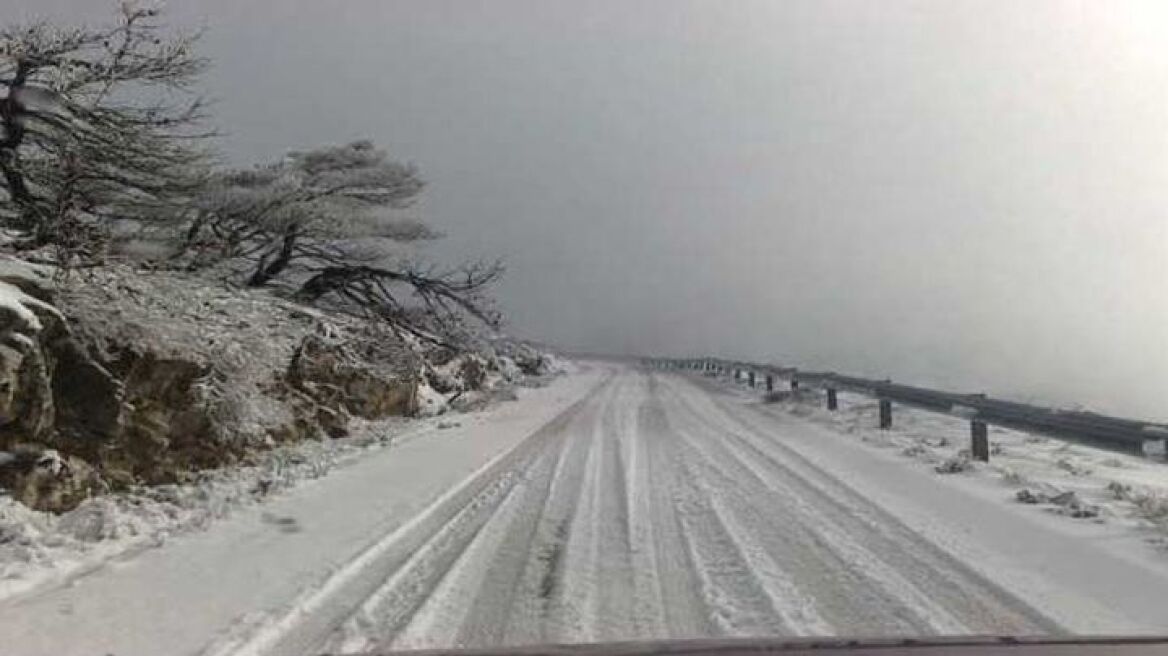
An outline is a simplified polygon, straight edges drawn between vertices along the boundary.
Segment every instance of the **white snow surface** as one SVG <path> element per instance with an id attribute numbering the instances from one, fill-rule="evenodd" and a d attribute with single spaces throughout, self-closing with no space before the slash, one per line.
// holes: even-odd
<path id="1" fill-rule="evenodd" d="M 371 423 L 360 438 L 314 443 L 277 451 L 260 467 L 210 472 L 199 485 L 141 489 L 140 493 L 95 499 L 58 518 L 0 498 L 0 565 L 3 581 L 0 603 L 0 652 L 18 654 L 195 654 L 221 648 L 296 605 L 297 596 L 323 583 L 385 531 L 408 521 L 431 501 L 539 427 L 594 384 L 599 372 L 591 370 L 556 379 L 545 387 L 518 389 L 520 399 L 482 411 L 400 424 Z"/>
<path id="2" fill-rule="evenodd" d="M 817 390 L 804 390 L 777 403 L 756 405 L 761 412 L 797 417 L 847 436 L 883 452 L 903 458 L 905 466 L 934 472 L 947 464 L 956 464 L 961 471 L 954 474 L 951 483 L 985 491 L 1013 503 L 1019 491 L 1026 490 L 1051 499 L 1073 493 L 1074 508 L 1043 500 L 1033 506 L 1032 511 L 1061 516 L 1075 522 L 1105 525 L 1168 555 L 1168 464 L 1161 458 L 1142 457 L 1051 437 L 991 426 L 988 433 L 992 452 L 989 464 L 969 460 L 970 430 L 968 419 L 895 404 L 892 430 L 878 430 L 878 403 L 874 398 L 850 392 L 838 392 L 838 412 L 827 411 L 824 392 Z M 723 383 L 745 403 L 756 403 L 762 395 L 726 378 Z M 1074 513 L 1075 508 L 1091 511 L 1086 513 Z"/>
<path id="3" fill-rule="evenodd" d="M 818 397 L 765 405 L 758 393 L 700 377 L 648 372 L 612 362 L 587 364 L 543 388 L 522 390 L 518 402 L 428 425 L 323 477 L 239 509 L 210 527 L 104 563 L 64 581 L 0 601 L 0 631 L 8 651 L 23 654 L 299 654 L 379 649 L 746 635 L 1110 634 L 1161 633 L 1168 624 L 1168 561 L 1153 499 L 1164 484 L 1164 464 L 994 430 L 994 461 L 943 475 L 933 469 L 963 448 L 969 425 L 957 419 L 896 408 L 893 431 L 877 431 L 871 402 L 843 394 L 839 413 L 820 411 Z M 1021 486 L 1053 492 L 1072 490 L 1103 510 L 1094 518 L 1073 519 L 1057 504 L 1026 505 L 1013 500 Z M 78 536 L 102 535 L 106 523 L 79 515 L 67 523 Z"/>
<path id="4" fill-rule="evenodd" d="M 111 559 L 162 545 L 174 536 L 207 529 L 215 520 L 227 517 L 237 510 L 265 502 L 297 484 L 323 476 L 336 466 L 353 461 L 368 453 L 433 428 L 431 423 L 412 424 L 400 419 L 366 422 L 353 418 L 350 437 L 334 440 L 304 442 L 282 446 L 257 455 L 259 462 L 254 465 L 201 472 L 197 483 L 182 485 L 143 486 L 129 492 L 90 498 L 72 511 L 59 515 L 33 510 L 7 496 L 0 496 L 0 600 L 57 584 L 102 566 Z"/>

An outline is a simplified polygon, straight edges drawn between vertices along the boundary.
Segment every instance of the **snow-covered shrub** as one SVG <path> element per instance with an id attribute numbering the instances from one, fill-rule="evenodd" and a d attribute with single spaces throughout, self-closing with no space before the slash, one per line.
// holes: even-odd
<path id="1" fill-rule="evenodd" d="M 1092 474 L 1092 469 L 1080 466 L 1067 458 L 1060 458 L 1056 463 L 1056 467 L 1065 471 L 1073 476 L 1086 476 Z"/>
<path id="2" fill-rule="evenodd" d="M 1143 494 L 1135 497 L 1133 500 L 1138 510 L 1139 515 L 1146 519 L 1156 522 L 1168 522 L 1168 497 L 1155 494 Z"/>
<path id="3" fill-rule="evenodd" d="M 513 359 L 507 356 L 497 356 L 494 361 L 494 365 L 503 379 L 507 381 L 517 381 L 523 375 Z"/>
<path id="4" fill-rule="evenodd" d="M 937 473 L 946 474 L 961 473 L 973 469 L 974 465 L 968 453 L 963 452 L 946 460 L 934 468 Z"/>
<path id="5" fill-rule="evenodd" d="M 909 457 L 920 457 L 932 453 L 926 447 L 920 444 L 913 444 L 902 450 L 902 455 Z"/>
<path id="6" fill-rule="evenodd" d="M 1007 468 L 1002 471 L 1002 481 L 1009 485 L 1026 485 L 1029 481 L 1024 475 L 1012 469 Z"/>
<path id="7" fill-rule="evenodd" d="M 1046 497 L 1027 488 L 1025 488 L 1015 493 L 1015 498 L 1018 502 L 1026 504 L 1037 504 L 1045 501 Z"/>
<path id="8" fill-rule="evenodd" d="M 1111 481 L 1106 487 L 1106 490 L 1111 493 L 1116 500 L 1127 500 L 1131 498 L 1132 494 L 1132 486 L 1115 481 Z"/>
<path id="9" fill-rule="evenodd" d="M 1034 491 L 1028 488 L 1024 488 L 1016 493 L 1015 497 L 1018 502 L 1029 504 L 1048 504 L 1055 507 L 1051 509 L 1058 514 L 1065 515 L 1077 519 L 1094 518 L 1099 516 L 1101 510 L 1098 506 L 1083 502 L 1074 491 L 1056 491 L 1052 492 Z"/>

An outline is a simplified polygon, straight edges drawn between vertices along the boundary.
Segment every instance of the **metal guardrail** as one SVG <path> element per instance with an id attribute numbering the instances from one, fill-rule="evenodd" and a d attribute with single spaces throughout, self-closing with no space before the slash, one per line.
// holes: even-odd
<path id="1" fill-rule="evenodd" d="M 988 460 L 990 454 L 985 425 L 993 425 L 1052 436 L 1134 454 L 1163 456 L 1168 448 L 1168 425 L 1110 416 L 1084 411 L 1049 408 L 990 398 L 983 394 L 964 394 L 904 385 L 885 380 L 868 379 L 828 372 L 806 372 L 793 368 L 708 358 L 693 359 L 649 359 L 652 366 L 732 373 L 737 380 L 745 378 L 752 387 L 765 378 L 766 389 L 771 392 L 776 377 L 788 380 L 792 390 L 805 385 L 826 389 L 828 410 L 836 410 L 836 391 L 841 390 L 856 392 L 877 398 L 880 402 L 880 427 L 886 429 L 892 425 L 891 403 L 895 402 L 932 411 L 961 417 L 971 422 L 972 454 L 977 459 Z"/>

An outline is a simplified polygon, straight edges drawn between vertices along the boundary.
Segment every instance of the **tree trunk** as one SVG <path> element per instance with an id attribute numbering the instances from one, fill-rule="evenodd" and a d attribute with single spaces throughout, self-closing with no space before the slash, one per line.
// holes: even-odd
<path id="1" fill-rule="evenodd" d="M 7 96 L 0 100 L 0 122 L 4 130 L 4 138 L 0 145 L 0 172 L 3 176 L 8 194 L 19 211 L 16 227 L 27 230 L 37 226 L 37 210 L 34 197 L 28 187 L 20 164 L 19 149 L 23 142 L 24 130 L 21 116 L 24 112 L 18 101 L 19 92 L 24 86 L 28 72 L 28 64 L 22 60 L 18 65 L 13 79 L 8 83 Z"/>
<path id="2" fill-rule="evenodd" d="M 248 286 L 255 287 L 262 286 L 283 272 L 288 266 L 293 258 L 296 244 L 299 235 L 298 226 L 292 226 L 286 231 L 282 241 L 281 247 L 274 260 L 269 263 L 265 257 L 261 259 L 255 271 L 248 282 Z"/>

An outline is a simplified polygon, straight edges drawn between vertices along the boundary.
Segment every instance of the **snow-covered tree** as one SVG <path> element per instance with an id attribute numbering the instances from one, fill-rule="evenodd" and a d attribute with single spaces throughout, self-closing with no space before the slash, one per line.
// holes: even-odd
<path id="1" fill-rule="evenodd" d="M 183 251 L 196 266 L 226 260 L 248 286 L 259 287 L 277 282 L 294 287 L 298 299 L 382 320 L 420 336 L 456 342 L 470 334 L 467 318 L 493 326 L 499 319 L 485 293 L 503 272 L 500 264 L 473 263 L 445 270 L 420 265 L 402 256 L 400 244 L 438 238 L 439 234 L 420 221 L 402 213 L 414 203 L 425 186 L 414 167 L 395 161 L 367 140 L 292 153 L 276 163 L 218 174 L 197 200 L 195 215 L 184 235 Z"/>
<path id="2" fill-rule="evenodd" d="M 165 34 L 156 9 L 123 2 L 116 22 L 108 27 L 59 27 L 44 22 L 0 29 L 0 186 L 0 215 L 7 226 L 26 232 L 34 245 L 54 244 L 83 250 L 99 240 L 112 219 L 150 220 L 185 199 L 199 183 L 192 170 L 205 156 L 195 145 L 203 134 L 193 132 L 202 118 L 203 102 L 191 93 L 191 86 L 206 65 L 194 52 L 195 35 Z"/>
<path id="3" fill-rule="evenodd" d="M 365 140 L 343 145 L 292 153 L 277 163 L 241 170 L 229 171 L 218 176 L 197 201 L 198 213 L 186 234 L 186 247 L 250 263 L 247 284 L 260 287 L 279 277 L 302 268 L 379 257 L 379 244 L 437 238 L 424 224 L 396 213 L 412 204 L 424 187 L 414 167 L 390 160 L 386 153 Z"/>

